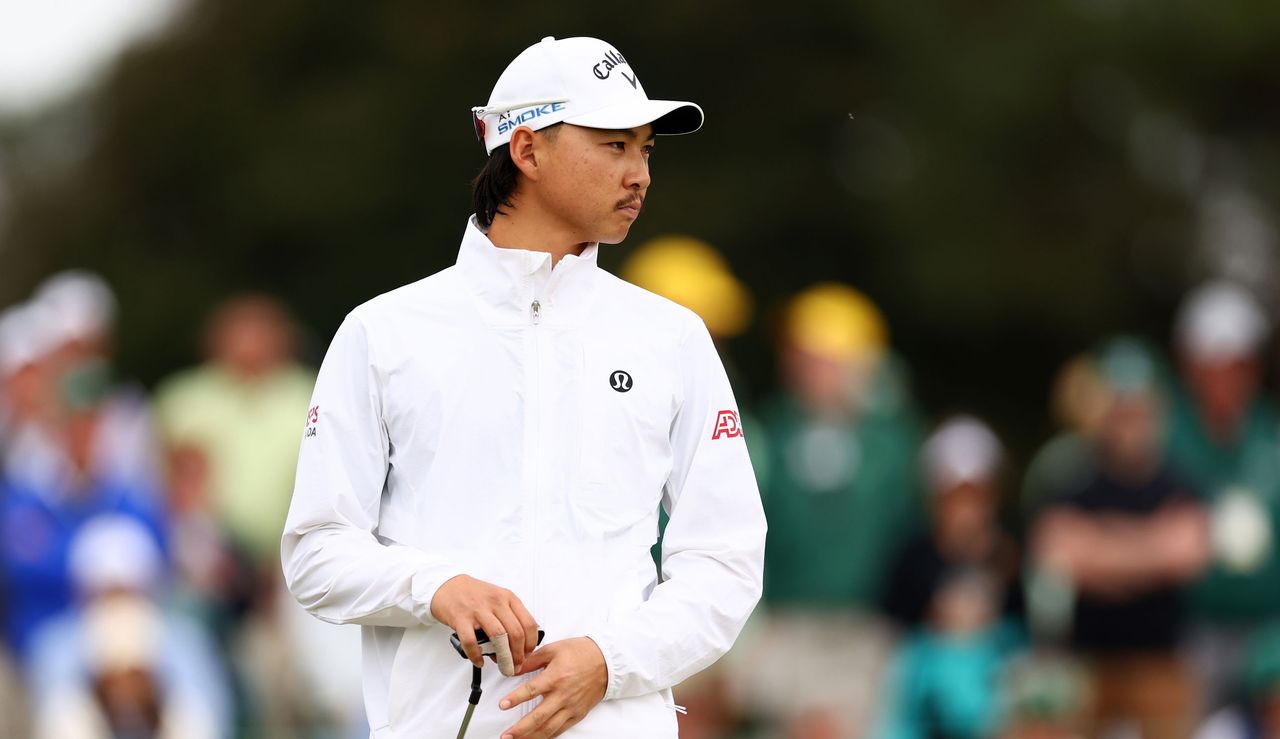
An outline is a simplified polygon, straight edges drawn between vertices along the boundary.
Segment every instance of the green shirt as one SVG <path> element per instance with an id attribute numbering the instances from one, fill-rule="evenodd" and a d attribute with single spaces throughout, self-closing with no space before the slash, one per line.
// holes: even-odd
<path id="1" fill-rule="evenodd" d="M 872 607 L 878 604 L 883 577 L 907 531 L 920 515 L 915 473 L 920 425 L 911 411 L 874 412 L 847 423 L 834 423 L 810 416 L 792 399 L 783 396 L 767 406 L 760 419 L 768 430 L 767 473 L 761 478 L 761 491 L 769 527 L 766 550 L 764 599 L 772 605 L 820 605 Z"/>
<path id="2" fill-rule="evenodd" d="M 315 377 L 313 372 L 298 366 L 287 366 L 250 383 L 213 364 L 184 371 L 164 381 L 157 392 L 155 405 L 157 420 L 170 445 L 192 445 L 203 451 L 209 461 L 211 506 L 221 523 L 258 561 L 269 562 L 279 558 L 279 543 L 292 493 L 297 458 Z"/>
<path id="3" fill-rule="evenodd" d="M 1175 400 L 1171 416 L 1167 447 L 1169 466 L 1200 491 L 1212 516 L 1216 504 L 1231 490 L 1243 491 L 1253 497 L 1265 512 L 1271 532 L 1272 544 L 1264 559 L 1252 570 L 1242 572 L 1228 569 L 1220 558 L 1215 558 L 1193 591 L 1193 606 L 1199 614 L 1216 622 L 1251 623 L 1280 614 L 1280 554 L 1276 538 L 1280 526 L 1280 422 L 1270 402 L 1257 400 L 1246 413 L 1239 436 L 1232 442 L 1220 445 L 1206 435 L 1190 398 L 1185 395 Z"/>

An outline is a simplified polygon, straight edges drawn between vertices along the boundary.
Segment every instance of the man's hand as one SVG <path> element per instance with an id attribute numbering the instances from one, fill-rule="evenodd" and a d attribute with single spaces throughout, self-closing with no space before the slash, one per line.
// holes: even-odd
<path id="1" fill-rule="evenodd" d="M 541 697 L 542 701 L 534 710 L 502 734 L 502 739 L 550 739 L 558 736 L 584 718 L 591 709 L 603 699 L 607 685 L 608 673 L 603 654 L 594 641 L 586 636 L 551 643 L 536 651 L 525 663 L 521 675 L 546 667 L 545 671 L 522 685 L 501 700 L 498 707 L 508 710 L 535 697 Z"/>
<path id="2" fill-rule="evenodd" d="M 471 662 L 478 667 L 483 666 L 483 657 L 475 635 L 476 628 L 482 629 L 496 646 L 501 647 L 500 637 L 505 635 L 509 642 L 512 659 L 517 673 L 538 644 L 538 628 L 536 622 L 516 595 L 509 590 L 460 574 L 448 580 L 438 588 L 431 602 L 431 613 L 440 622 L 452 628 Z"/>

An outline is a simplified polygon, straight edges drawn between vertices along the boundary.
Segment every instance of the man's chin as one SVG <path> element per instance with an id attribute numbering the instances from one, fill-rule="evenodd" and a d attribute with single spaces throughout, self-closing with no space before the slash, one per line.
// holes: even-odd
<path id="1" fill-rule="evenodd" d="M 621 243 L 627 236 L 629 232 L 629 226 L 623 229 L 606 234 L 603 234 L 597 239 L 600 244 L 614 244 Z"/>

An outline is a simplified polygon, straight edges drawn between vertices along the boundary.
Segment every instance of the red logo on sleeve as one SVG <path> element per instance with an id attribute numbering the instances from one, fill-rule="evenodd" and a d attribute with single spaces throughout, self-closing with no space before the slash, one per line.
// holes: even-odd
<path id="1" fill-rule="evenodd" d="M 723 436 L 729 438 L 742 437 L 743 433 L 738 413 L 732 410 L 721 410 L 718 414 L 715 429 L 713 433 L 712 440 L 720 439 Z"/>
<path id="2" fill-rule="evenodd" d="M 304 438 L 309 438 L 317 436 L 318 413 L 319 406 L 318 405 L 309 409 L 304 431 Z"/>

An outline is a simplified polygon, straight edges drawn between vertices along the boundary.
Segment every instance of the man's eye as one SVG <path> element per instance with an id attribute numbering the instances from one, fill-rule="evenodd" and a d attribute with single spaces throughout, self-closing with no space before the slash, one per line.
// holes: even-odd
<path id="1" fill-rule="evenodd" d="M 647 158 L 651 156 L 653 152 L 654 147 L 650 145 L 651 146 L 645 146 L 643 149 L 644 156 Z"/>
<path id="2" fill-rule="evenodd" d="M 625 150 L 625 142 L 609 142 L 609 146 L 619 151 Z"/>

